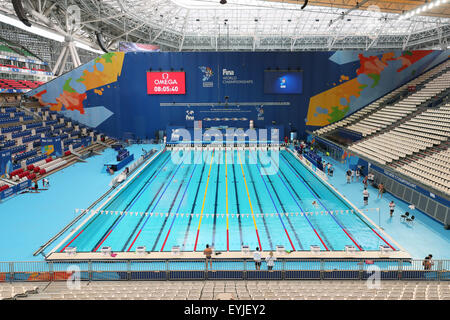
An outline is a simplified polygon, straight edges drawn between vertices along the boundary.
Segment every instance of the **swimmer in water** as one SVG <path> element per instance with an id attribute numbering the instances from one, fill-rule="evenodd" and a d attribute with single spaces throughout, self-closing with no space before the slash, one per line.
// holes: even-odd
<path id="1" fill-rule="evenodd" d="M 315 200 L 314 202 L 313 200 L 312 205 L 317 208 L 318 206 L 317 202 Z"/>

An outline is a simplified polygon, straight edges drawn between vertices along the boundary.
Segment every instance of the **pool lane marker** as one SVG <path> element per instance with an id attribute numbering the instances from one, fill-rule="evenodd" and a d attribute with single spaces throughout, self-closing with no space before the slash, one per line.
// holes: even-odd
<path id="1" fill-rule="evenodd" d="M 278 172 L 278 176 L 288 191 L 292 198 L 295 202 L 302 213 L 304 213 L 305 214 L 301 216 L 304 216 L 314 232 L 326 250 L 327 251 L 329 251 L 329 249 L 322 238 L 320 236 L 316 229 L 310 221 L 304 211 L 293 195 L 283 179 L 281 177 L 279 173 Z M 300 198 L 295 190 L 286 177 L 282 171 L 283 176 L 297 196 L 300 200 Z M 281 171 L 281 166 L 278 164 L 279 171 Z"/>
<path id="2" fill-rule="evenodd" d="M 270 233 L 268 227 L 267 223 L 259 197 L 258 193 L 256 189 L 255 183 L 252 172 L 250 169 L 248 169 L 250 176 L 250 177 L 254 192 L 261 215 L 263 223 L 265 229 L 269 244 L 271 250 L 273 251 L 273 244 Z M 247 168 L 249 168 L 249 167 L 247 163 Z"/>
<path id="3" fill-rule="evenodd" d="M 156 207 L 164 194 L 170 185 L 177 172 L 183 163 L 183 161 L 181 161 L 181 162 L 176 169 L 172 176 L 170 180 L 166 185 L 166 186 L 163 192 L 153 207 L 150 212 L 153 212 Z M 143 224 L 138 233 L 129 247 L 127 251 L 128 252 L 129 252 L 140 235 L 142 231 L 152 215 L 150 214 L 149 214 Z"/>
<path id="4" fill-rule="evenodd" d="M 312 194 L 314 197 L 321 205 L 326 211 L 329 211 L 325 205 L 324 205 L 316 194 L 300 176 L 299 176 L 297 171 L 293 166 L 288 160 L 286 160 L 292 168 L 294 168 L 297 173 L 296 174 L 297 177 L 305 186 Z M 345 227 L 333 216 L 335 215 L 330 214 L 330 215 L 334 220 L 341 228 L 344 232 L 350 239 L 358 248 L 361 251 L 363 251 L 362 247 L 355 241 L 347 231 Z M 283 153 L 282 155 L 284 157 L 285 157 Z"/>
<path id="5" fill-rule="evenodd" d="M 215 245 L 216 225 L 217 221 L 217 209 L 218 205 L 217 204 L 219 187 L 220 175 L 220 165 L 222 154 L 223 153 L 219 151 L 218 153 L 219 155 L 217 175 L 216 188 L 215 198 L 214 207 L 213 227 L 212 239 L 212 243 L 211 245 L 214 249 Z"/>
<path id="6" fill-rule="evenodd" d="M 156 178 L 162 170 L 156 171 L 152 175 L 146 182 L 125 208 L 122 212 L 126 212 L 128 208 L 131 208 L 142 195 L 149 186 L 154 182 Z M 92 251 L 96 253 L 99 248 L 110 235 L 113 231 L 126 215 L 127 214 L 122 214 L 114 220 L 114 221 L 99 240 L 94 247 Z M 169 155 L 166 160 L 157 168 L 164 168 L 167 164 L 170 159 Z M 162 186 L 158 192 L 161 190 Z"/>
<path id="7" fill-rule="evenodd" d="M 163 230 L 166 224 L 169 219 L 169 215 L 170 215 L 180 192 L 184 183 L 189 172 L 189 167 L 187 167 L 187 169 L 184 174 L 180 184 L 172 201 L 167 214 L 162 225 L 153 245 L 151 251 L 155 251 L 155 249 L 161 237 L 162 233 Z M 173 215 L 175 219 L 175 217 L 177 215 Z"/>
<path id="8" fill-rule="evenodd" d="M 261 168 L 257 162 L 257 158 L 256 161 L 255 161 L 260 174 L 260 176 L 268 193 L 274 207 L 277 213 L 277 215 L 280 221 L 288 239 L 290 243 L 293 250 L 296 251 L 295 247 L 291 239 L 284 223 L 281 217 L 280 212 L 276 204 L 268 187 L 266 182 L 263 177 Z M 264 169 L 266 173 L 268 172 Z M 273 186 L 272 184 L 272 188 L 274 188 Z"/>
<path id="9" fill-rule="evenodd" d="M 241 214 L 240 210 L 238 193 L 236 180 L 237 181 L 234 162 L 235 156 L 234 158 L 234 153 L 233 151 L 232 162 L 233 180 L 234 184 L 233 182 L 235 192 L 236 208 L 238 223 L 239 227 L 240 243 L 242 247 L 244 245 L 243 241 L 242 222 Z"/>
<path id="10" fill-rule="evenodd" d="M 227 169 L 227 152 L 225 148 L 225 169 L 226 193 L 226 225 L 227 243 L 227 252 L 229 252 L 229 224 L 228 207 L 228 183 L 227 174 L 228 176 Z"/>
<path id="11" fill-rule="evenodd" d="M 103 242 L 109 237 L 112 232 L 126 215 L 122 214 L 117 218 L 115 223 L 110 227 L 100 239 L 94 247 L 93 252 L 96 252 Z M 126 242 L 121 251 L 125 250 L 126 246 L 130 240 L 136 229 L 139 225 L 145 216 L 144 214 L 140 219 L 138 223 L 133 231 L 130 235 Z M 161 191 L 164 186 L 164 183 L 162 183 L 152 200 L 151 203 L 153 203 Z M 166 179 L 170 177 L 174 169 L 172 169 L 168 174 L 166 178 Z M 156 179 L 157 175 L 163 170 L 159 170 L 155 176 L 153 177 Z M 153 182 L 154 180 L 152 180 L 147 186 L 145 189 L 150 186 Z M 143 211 L 146 212 L 148 211 L 148 208 Z M 143 194 L 142 192 L 141 195 Z"/>
<path id="12" fill-rule="evenodd" d="M 394 250 L 392 251 L 397 251 L 397 249 L 396 249 L 375 231 L 372 226 L 371 226 L 363 219 L 357 214 L 358 209 L 353 205 L 350 202 L 350 204 L 355 210 L 355 215 L 364 223 L 379 237 L 390 247 Z M 340 192 L 336 191 L 334 192 L 340 194 L 338 193 Z M 370 220 L 367 216 L 366 219 Z M 330 190 L 332 189 L 330 185 Z M 348 203 L 348 200 L 344 200 L 347 201 Z M 372 223 L 375 225 L 373 222 Z"/>
<path id="13" fill-rule="evenodd" d="M 184 191 L 181 199 L 177 208 L 176 212 L 179 212 L 179 210 L 182 204 L 187 191 L 197 166 L 197 162 L 196 164 L 195 162 L 194 167 L 191 173 L 187 184 Z M 167 234 L 164 241 L 160 251 L 163 252 L 165 246 L 177 216 L 178 215 L 174 215 L 172 222 L 170 226 Z"/>
<path id="14" fill-rule="evenodd" d="M 119 194 L 117 193 L 121 193 L 126 189 L 125 186 L 129 183 L 130 183 L 134 182 L 137 177 L 139 177 L 142 172 L 146 167 L 149 164 L 160 155 L 166 152 L 166 149 L 162 150 L 160 153 L 156 155 L 142 168 L 141 167 L 141 171 L 137 172 L 136 175 L 123 186 L 122 185 L 122 189 L 118 190 L 116 194 L 113 195 L 103 204 L 100 207 L 97 211 L 98 211 L 103 207 L 116 196 Z M 64 252 L 64 250 L 86 230 L 100 215 L 96 214 L 98 215 L 96 217 L 92 219 L 92 215 L 87 219 L 91 219 L 75 237 L 60 250 L 60 253 Z M 157 168 L 161 168 L 161 164 L 160 166 Z M 164 159 L 163 163 L 163 165 L 165 161 Z M 154 174 L 153 172 L 152 177 Z"/>
<path id="15" fill-rule="evenodd" d="M 197 200 L 201 184 L 203 179 L 203 175 L 206 165 L 206 161 L 203 161 L 203 164 L 202 169 L 200 175 L 200 179 L 198 183 L 197 182 L 197 187 L 196 191 L 195 196 L 192 203 L 191 212 L 189 215 L 188 224 L 187 224 L 184 238 L 182 248 L 181 250 L 184 251 L 190 230 L 191 225 L 194 214 L 195 208 L 197 204 Z M 199 152 L 202 156 L 203 159 L 203 151 Z"/>
<path id="16" fill-rule="evenodd" d="M 253 220 L 256 233 L 258 241 L 260 251 L 264 250 L 263 249 L 261 245 L 260 239 L 256 222 L 254 215 L 254 213 L 250 197 L 246 179 L 244 170 L 241 159 L 239 150 L 237 152 L 238 156 L 242 172 L 244 180 L 246 190 L 249 203 Z"/>
<path id="17" fill-rule="evenodd" d="M 197 244 L 202 221 L 206 198 L 207 193 L 209 184 L 210 176 L 215 150 L 214 148 L 211 157 L 211 161 L 208 173 L 208 176 L 204 194 L 200 216 L 199 224 L 198 227 L 196 237 L 194 248 L 194 253 L 196 250 Z"/>

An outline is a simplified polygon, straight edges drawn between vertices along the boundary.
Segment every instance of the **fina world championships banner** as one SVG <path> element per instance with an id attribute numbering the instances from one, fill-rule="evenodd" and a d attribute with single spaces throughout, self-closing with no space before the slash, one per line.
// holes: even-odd
<path id="1" fill-rule="evenodd" d="M 60 137 L 56 137 L 54 138 L 41 138 L 41 151 L 42 153 L 47 155 L 48 156 L 54 156 L 58 157 L 62 156 L 63 152 L 62 147 L 62 142 Z"/>
<path id="2" fill-rule="evenodd" d="M 27 93 L 39 100 L 40 104 L 113 137 L 122 138 L 131 132 L 136 138 L 154 138 L 157 131 L 172 127 L 192 128 L 200 122 L 203 129 L 222 127 L 249 128 L 251 120 L 255 128 L 265 128 L 272 125 L 284 126 L 280 137 L 287 136 L 291 130 L 296 130 L 301 139 L 306 130 L 328 125 L 345 117 L 376 100 L 449 58 L 450 50 L 419 50 L 409 51 L 394 50 L 388 51 L 274 52 L 115 52 L 107 53 Z"/>
<path id="3" fill-rule="evenodd" d="M 12 166 L 11 155 L 11 151 L 7 150 L 5 150 L 0 152 L 0 177 L 4 178 L 6 174 L 9 174 L 12 170 L 13 164 Z"/>

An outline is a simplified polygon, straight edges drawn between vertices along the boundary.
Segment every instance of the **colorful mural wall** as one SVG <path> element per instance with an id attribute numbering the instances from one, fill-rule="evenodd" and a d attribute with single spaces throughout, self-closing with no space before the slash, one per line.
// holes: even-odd
<path id="1" fill-rule="evenodd" d="M 108 53 L 26 94 L 38 99 L 41 104 L 114 137 L 153 137 L 158 130 L 164 130 L 169 126 L 194 127 L 194 123 L 201 123 L 203 128 L 223 126 L 247 128 L 251 119 L 256 127 L 264 128 L 273 124 L 282 125 L 286 136 L 290 130 L 297 130 L 300 138 L 308 127 L 312 129 L 335 122 L 365 106 L 421 74 L 426 70 L 448 59 L 450 51 L 391 51 L 387 52 L 369 51 L 303 52 L 202 52 Z M 277 70 L 301 70 L 303 79 L 303 89 L 301 94 L 268 94 L 264 92 L 264 73 L 266 69 Z M 185 94 L 148 94 L 147 71 L 185 71 Z M 228 102 L 220 106 L 210 104 Z"/>

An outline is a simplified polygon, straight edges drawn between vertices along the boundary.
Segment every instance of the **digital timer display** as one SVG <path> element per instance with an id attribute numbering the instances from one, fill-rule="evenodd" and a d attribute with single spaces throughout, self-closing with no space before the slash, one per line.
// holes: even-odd
<path id="1" fill-rule="evenodd" d="M 185 81 L 185 72 L 147 72 L 147 90 L 149 95 L 156 94 L 186 94 Z"/>

